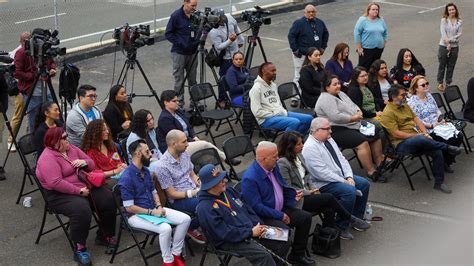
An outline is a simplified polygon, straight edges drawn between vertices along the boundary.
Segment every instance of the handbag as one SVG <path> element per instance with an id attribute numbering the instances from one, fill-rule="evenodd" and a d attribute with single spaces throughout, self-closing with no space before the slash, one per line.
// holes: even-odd
<path id="1" fill-rule="evenodd" d="M 205 58 L 206 63 L 211 67 L 219 67 L 223 64 L 224 58 L 225 52 L 226 54 L 226 49 L 222 49 L 219 53 L 213 44 L 213 46 L 212 47 Z"/>
<path id="2" fill-rule="evenodd" d="M 341 254 L 341 247 L 340 243 L 339 232 L 337 229 L 329 227 L 324 227 L 317 223 L 313 236 L 312 247 L 313 252 L 318 255 L 333 259 L 339 257 Z"/>
<path id="3" fill-rule="evenodd" d="M 79 179 L 87 184 L 87 187 L 90 188 L 93 186 L 97 187 L 101 187 L 105 182 L 105 175 L 102 169 L 96 169 L 90 172 L 87 172 L 80 168 L 76 168 L 76 175 L 77 173 Z M 71 164 L 73 163 L 67 158 L 67 157 L 62 154 L 61 154 L 64 159 Z"/>

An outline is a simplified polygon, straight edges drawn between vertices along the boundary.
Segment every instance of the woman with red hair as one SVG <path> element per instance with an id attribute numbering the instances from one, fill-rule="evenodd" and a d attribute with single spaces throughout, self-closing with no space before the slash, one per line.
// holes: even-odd
<path id="1" fill-rule="evenodd" d="M 116 209 L 111 192 L 103 186 L 99 187 L 88 187 L 84 180 L 77 175 L 79 168 L 89 172 L 95 169 L 94 161 L 89 158 L 85 153 L 75 146 L 70 144 L 67 139 L 67 135 L 62 127 L 54 127 L 47 130 L 44 139 L 45 148 L 37 162 L 36 174 L 41 185 L 46 193 L 48 205 L 52 210 L 69 218 L 70 237 L 74 244 L 75 249 L 74 254 L 74 259 L 80 265 L 91 265 L 90 255 L 85 246 L 89 230 L 92 214 L 92 208 L 91 203 L 94 202 L 98 212 L 97 214 L 100 220 L 99 227 L 96 238 L 96 244 L 108 246 L 110 248 L 116 248 L 116 242 L 114 237 L 115 231 L 115 215 Z"/>

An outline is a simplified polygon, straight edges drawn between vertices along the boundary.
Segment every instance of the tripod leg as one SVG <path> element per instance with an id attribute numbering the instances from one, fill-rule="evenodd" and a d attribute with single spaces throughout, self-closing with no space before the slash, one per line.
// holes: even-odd
<path id="1" fill-rule="evenodd" d="M 259 46 L 260 46 L 260 48 L 264 61 L 264 62 L 268 62 L 267 59 L 264 49 L 262 45 L 261 38 L 259 37 L 257 37 L 257 41 Z"/>
<path id="2" fill-rule="evenodd" d="M 129 68 L 128 64 L 128 60 L 127 59 L 123 66 L 121 71 L 117 79 L 117 85 L 122 84 L 123 84 L 123 79 L 121 82 L 122 76 L 125 79 L 126 76 Z"/>
<path id="3" fill-rule="evenodd" d="M 163 106 L 157 93 L 153 88 L 141 65 L 139 61 L 137 60 L 135 60 L 140 72 L 141 72 L 142 75 L 149 88 L 150 91 L 162 109 L 164 109 L 164 106 Z"/>
<path id="4" fill-rule="evenodd" d="M 245 58 L 245 64 L 248 69 L 252 68 L 251 67 L 252 60 L 255 46 L 257 44 L 254 42 L 250 42 L 249 45 Z"/>
<path id="5" fill-rule="evenodd" d="M 178 92 L 177 91 L 178 97 L 178 98 L 184 102 L 184 93 L 185 95 L 184 87 L 187 80 L 189 85 L 189 71 L 186 71 L 186 73 L 184 77 L 183 82 Z M 194 65 L 196 62 L 199 52 L 196 52 L 193 56 L 190 66 L 194 66 Z"/>

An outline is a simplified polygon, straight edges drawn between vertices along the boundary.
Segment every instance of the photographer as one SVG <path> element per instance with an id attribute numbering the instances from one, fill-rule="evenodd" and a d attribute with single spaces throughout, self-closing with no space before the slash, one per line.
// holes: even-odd
<path id="1" fill-rule="evenodd" d="M 22 39 L 21 48 L 15 53 L 14 63 L 16 68 L 14 76 L 18 81 L 18 87 L 23 96 L 24 103 L 26 103 L 30 94 L 30 90 L 33 89 L 32 97 L 27 108 L 28 118 L 28 132 L 33 132 L 35 117 L 37 110 L 41 105 L 42 99 L 41 82 L 37 82 L 35 87 L 32 89 L 38 73 L 37 59 L 31 56 L 27 56 L 25 50 L 25 42 L 32 38 L 22 34 Z M 48 72 L 48 79 L 55 76 L 56 72 L 56 65 L 53 59 L 49 58 L 46 63 L 46 65 Z M 43 35 L 45 30 L 37 28 L 38 29 L 33 30 L 32 35 Z M 48 92 L 47 90 L 48 100 L 52 100 L 49 90 Z M 31 49 L 35 49 L 32 46 Z"/>
<path id="2" fill-rule="evenodd" d="M 174 89 L 178 94 L 182 107 L 184 104 L 184 92 L 182 89 L 184 84 L 185 72 L 186 70 L 189 87 L 196 84 L 197 66 L 197 60 L 192 62 L 194 55 L 197 51 L 200 37 L 200 33 L 192 29 L 191 26 L 190 19 L 191 13 L 195 11 L 197 7 L 197 0 L 184 0 L 182 7 L 178 9 L 171 14 L 166 28 L 165 35 L 166 39 L 172 43 L 171 55 L 173 66 L 173 76 L 175 80 Z"/>
<path id="3" fill-rule="evenodd" d="M 223 10 L 215 10 L 212 12 L 220 17 L 219 22 L 219 27 L 212 29 L 209 33 L 210 38 L 214 47 L 217 51 L 219 53 L 224 50 L 225 50 L 222 63 L 219 68 L 219 75 L 220 77 L 224 76 L 229 68 L 232 64 L 232 55 L 236 52 L 240 50 L 238 49 L 244 45 L 244 39 L 242 35 L 240 35 L 241 31 L 238 25 L 236 20 L 229 14 L 226 15 Z M 219 104 L 223 109 L 225 106 L 225 89 L 221 86 L 219 86 Z"/>

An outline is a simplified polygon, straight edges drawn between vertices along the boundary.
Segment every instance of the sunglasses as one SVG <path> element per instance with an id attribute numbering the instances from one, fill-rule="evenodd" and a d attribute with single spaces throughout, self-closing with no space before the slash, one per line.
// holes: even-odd
<path id="1" fill-rule="evenodd" d="M 418 86 L 424 87 L 429 86 L 429 82 L 425 82 L 427 83 L 421 84 Z"/>

